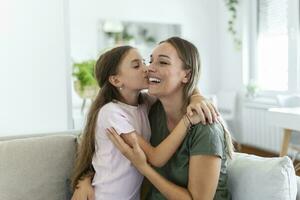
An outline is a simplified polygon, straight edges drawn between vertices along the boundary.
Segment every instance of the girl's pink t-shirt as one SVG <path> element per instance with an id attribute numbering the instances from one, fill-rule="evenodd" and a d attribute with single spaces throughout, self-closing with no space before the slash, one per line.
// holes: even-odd
<path id="1" fill-rule="evenodd" d="M 107 104 L 102 107 L 98 114 L 95 137 L 96 150 L 92 162 L 95 171 L 95 175 L 92 184 L 95 189 L 95 194 L 96 200 L 140 200 L 140 187 L 142 183 L 143 177 L 125 156 L 124 157 L 121 153 L 108 138 L 105 129 L 113 127 L 120 134 L 125 134 L 134 131 L 143 136 L 148 141 L 149 141 L 151 133 L 148 117 L 149 106 L 147 103 L 136 106 L 132 106 L 118 101 L 114 101 Z"/>

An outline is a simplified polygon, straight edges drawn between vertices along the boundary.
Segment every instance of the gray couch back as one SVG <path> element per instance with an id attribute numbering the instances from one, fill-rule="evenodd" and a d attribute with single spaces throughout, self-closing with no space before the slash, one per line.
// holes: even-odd
<path id="1" fill-rule="evenodd" d="M 70 183 L 69 179 L 73 166 L 77 144 L 77 132 L 63 133 L 39 136 L 35 135 L 9 138 L 0 138 L 0 200 L 67 200 L 71 199 L 70 187 Z M 250 179 L 242 180 L 242 177 L 250 173 L 244 173 L 247 169 L 250 170 L 254 167 L 253 172 L 257 173 L 261 168 L 248 163 L 257 160 L 247 159 L 239 154 L 235 155 L 240 155 L 240 159 L 235 161 L 235 165 L 231 165 L 230 182 L 234 184 L 231 188 L 239 191 L 231 191 L 236 194 L 241 193 L 244 200 L 247 192 L 242 189 L 238 190 L 238 186 L 248 185 Z M 300 181 L 298 178 L 298 188 L 300 188 Z M 258 183 L 252 184 L 254 188 Z M 255 192 L 247 191 L 249 192 L 255 194 Z M 296 200 L 300 199 L 299 195 Z M 233 183 L 235 182 L 242 182 L 240 183 Z M 256 188 L 254 191 L 258 191 Z M 236 198 L 239 200 L 242 198 Z M 268 174 L 263 174 L 267 176 Z"/>
<path id="2" fill-rule="evenodd" d="M 70 183 L 69 179 L 73 165 L 76 149 L 76 135 L 68 134 L 62 134 L 58 135 L 37 136 L 26 138 L 11 138 L 1 139 L 0 144 L 0 200 L 53 200 L 61 200 L 70 199 Z"/>

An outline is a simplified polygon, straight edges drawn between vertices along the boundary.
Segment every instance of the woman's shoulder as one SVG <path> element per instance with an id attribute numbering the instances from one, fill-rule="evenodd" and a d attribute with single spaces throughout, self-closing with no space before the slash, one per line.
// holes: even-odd
<path id="1" fill-rule="evenodd" d="M 219 122 L 215 122 L 211 124 L 205 124 L 205 125 L 201 123 L 195 125 L 191 127 L 191 129 L 190 133 L 200 135 L 210 135 L 214 137 L 218 136 L 222 136 L 224 135 L 224 131 L 222 126 Z"/>
<path id="2" fill-rule="evenodd" d="M 221 124 L 219 122 L 215 122 L 215 123 L 206 125 L 200 124 L 193 126 L 189 134 L 189 146 L 191 155 L 204 154 L 212 154 L 217 155 L 221 157 L 223 157 L 224 149 L 225 148 L 224 143 L 225 138 L 224 137 L 224 131 Z"/>

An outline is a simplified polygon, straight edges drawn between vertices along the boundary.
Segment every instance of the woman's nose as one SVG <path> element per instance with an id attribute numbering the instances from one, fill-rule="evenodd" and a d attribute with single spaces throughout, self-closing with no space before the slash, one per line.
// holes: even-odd
<path id="1" fill-rule="evenodd" d="M 155 67 L 153 63 L 150 63 L 148 66 L 148 72 L 155 72 L 156 71 Z"/>

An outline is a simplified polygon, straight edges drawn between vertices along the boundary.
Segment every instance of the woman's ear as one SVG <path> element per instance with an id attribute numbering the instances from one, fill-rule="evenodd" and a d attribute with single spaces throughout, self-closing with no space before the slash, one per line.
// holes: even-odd
<path id="1" fill-rule="evenodd" d="M 182 81 L 184 83 L 188 83 L 190 81 L 191 75 L 191 70 L 185 70 L 185 75 Z"/>
<path id="2" fill-rule="evenodd" d="M 118 75 L 113 75 L 109 76 L 109 82 L 114 86 L 118 88 L 123 86 L 122 85 L 122 84 L 118 77 Z"/>

